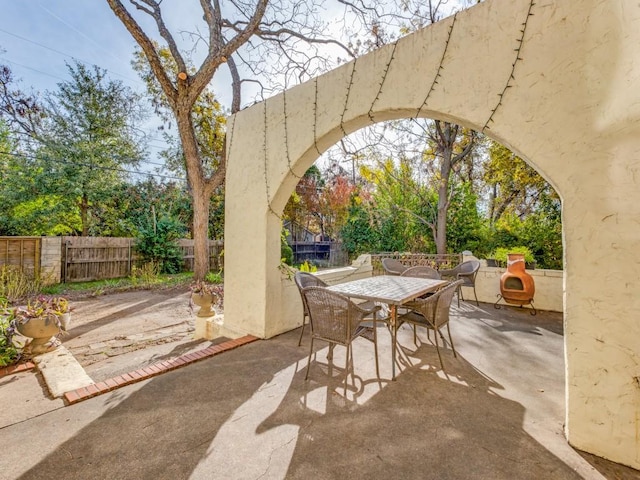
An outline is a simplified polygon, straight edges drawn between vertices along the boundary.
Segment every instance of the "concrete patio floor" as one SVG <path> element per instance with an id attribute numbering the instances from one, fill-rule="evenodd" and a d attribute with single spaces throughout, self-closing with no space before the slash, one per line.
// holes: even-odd
<path id="1" fill-rule="evenodd" d="M 260 341 L 68 407 L 54 402 L 51 410 L 0 429 L 2 479 L 259 479 L 355 478 L 450 479 L 640 479 L 640 472 L 572 449 L 564 439 L 564 368 L 561 314 L 541 312 L 534 318 L 526 310 L 464 303 L 457 309 L 454 300 L 452 328 L 458 359 L 447 346 L 442 350 L 446 373 L 441 370 L 435 348 L 427 339 L 425 330 L 419 330 L 418 346 L 414 345 L 411 327 L 404 325 L 398 338 L 403 346 L 397 381 L 391 381 L 390 336 L 385 328 L 379 328 L 380 379 L 376 378 L 372 344 L 361 338 L 354 343 L 355 383 L 351 376 L 345 397 L 343 386 L 344 348 L 335 348 L 334 369 L 327 365 L 325 344 L 319 343 L 308 381 L 304 380 L 309 343 L 308 337 L 297 347 L 299 329 L 266 341 Z"/>

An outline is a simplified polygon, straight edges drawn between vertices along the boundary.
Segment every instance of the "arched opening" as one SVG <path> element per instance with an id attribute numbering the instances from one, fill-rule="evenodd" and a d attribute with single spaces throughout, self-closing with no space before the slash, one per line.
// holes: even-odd
<path id="1" fill-rule="evenodd" d="M 625 52 L 630 39 L 640 36 L 625 12 L 625 3 L 588 2 L 578 11 L 568 5 L 521 0 L 498 4 L 488 2 L 420 31 L 236 115 L 229 126 L 225 248 L 225 322 L 237 330 L 268 338 L 278 333 L 278 324 L 290 314 L 284 305 L 280 270 L 280 213 L 299 178 L 322 152 L 349 133 L 374 122 L 427 115 L 483 131 L 524 158 L 561 194 L 563 204 L 565 347 L 566 356 L 567 434 L 571 445 L 638 468 L 637 409 L 637 358 L 640 334 L 635 319 L 640 311 L 635 295 L 640 285 L 633 263 L 639 243 L 636 220 L 640 212 L 636 174 L 640 123 L 628 100 L 636 96 L 632 81 L 640 78 L 640 70 Z"/>

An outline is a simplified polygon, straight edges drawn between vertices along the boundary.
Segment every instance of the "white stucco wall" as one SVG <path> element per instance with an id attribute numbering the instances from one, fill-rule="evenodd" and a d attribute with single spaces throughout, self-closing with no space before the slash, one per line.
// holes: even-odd
<path id="1" fill-rule="evenodd" d="M 640 7 L 635 0 L 584 0 L 580 1 L 532 0 L 488 0 L 455 17 L 446 19 L 322 76 L 236 114 L 229 122 L 225 243 L 225 323 L 239 331 L 263 337 L 275 336 L 284 306 L 280 270 L 280 213 L 300 177 L 322 152 L 346 134 L 378 121 L 415 116 L 424 103 L 420 116 L 450 120 L 488 134 L 525 158 L 554 186 L 562 198 L 565 257 L 565 327 L 568 439 L 573 446 L 640 469 L 640 387 L 636 379 L 640 374 L 640 282 L 637 255 L 640 250 L 640 78 Z M 522 45 L 518 40 L 528 18 Z M 520 46 L 519 61 L 514 52 Z"/>

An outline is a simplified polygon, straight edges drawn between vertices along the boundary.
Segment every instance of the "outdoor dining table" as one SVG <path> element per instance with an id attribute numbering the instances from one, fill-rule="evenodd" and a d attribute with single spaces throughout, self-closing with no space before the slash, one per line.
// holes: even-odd
<path id="1" fill-rule="evenodd" d="M 436 290 L 449 282 L 445 280 L 429 279 L 425 278 L 384 275 L 365 278 L 330 286 L 329 290 L 340 293 L 351 298 L 366 300 L 388 304 L 390 309 L 390 323 L 392 338 L 392 380 L 395 380 L 396 341 L 398 324 L 397 319 L 397 313 L 398 307 L 425 294 Z"/>

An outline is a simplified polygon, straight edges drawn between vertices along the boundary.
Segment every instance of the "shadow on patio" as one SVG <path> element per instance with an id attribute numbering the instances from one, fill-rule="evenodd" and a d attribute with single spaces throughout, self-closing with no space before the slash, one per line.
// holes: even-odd
<path id="1" fill-rule="evenodd" d="M 562 433 L 564 410 L 564 374 L 561 315 L 541 312 L 536 318 L 516 309 L 495 310 L 489 304 L 478 308 L 465 302 L 460 309 L 453 307 L 452 333 L 460 357 L 455 359 L 448 348 L 443 349 L 446 374 L 441 371 L 435 350 L 421 330 L 417 347 L 408 325 L 401 330 L 402 360 L 397 381 L 390 382 L 391 360 L 389 335 L 384 328 L 379 329 L 381 380 L 376 379 L 372 344 L 359 338 L 354 345 L 355 387 L 350 376 L 348 395 L 343 395 L 344 348 L 336 347 L 333 370 L 327 367 L 325 346 L 319 343 L 307 383 L 304 379 L 309 339 L 297 348 L 297 331 L 255 343 L 154 378 L 1 430 L 4 463 L 12 466 L 0 473 L 15 478 L 97 478 L 210 479 L 305 478 L 540 479 L 605 478 L 567 444 Z M 637 471 L 604 462 L 597 464 L 601 472 L 612 467 L 610 478 L 636 478 Z"/>

